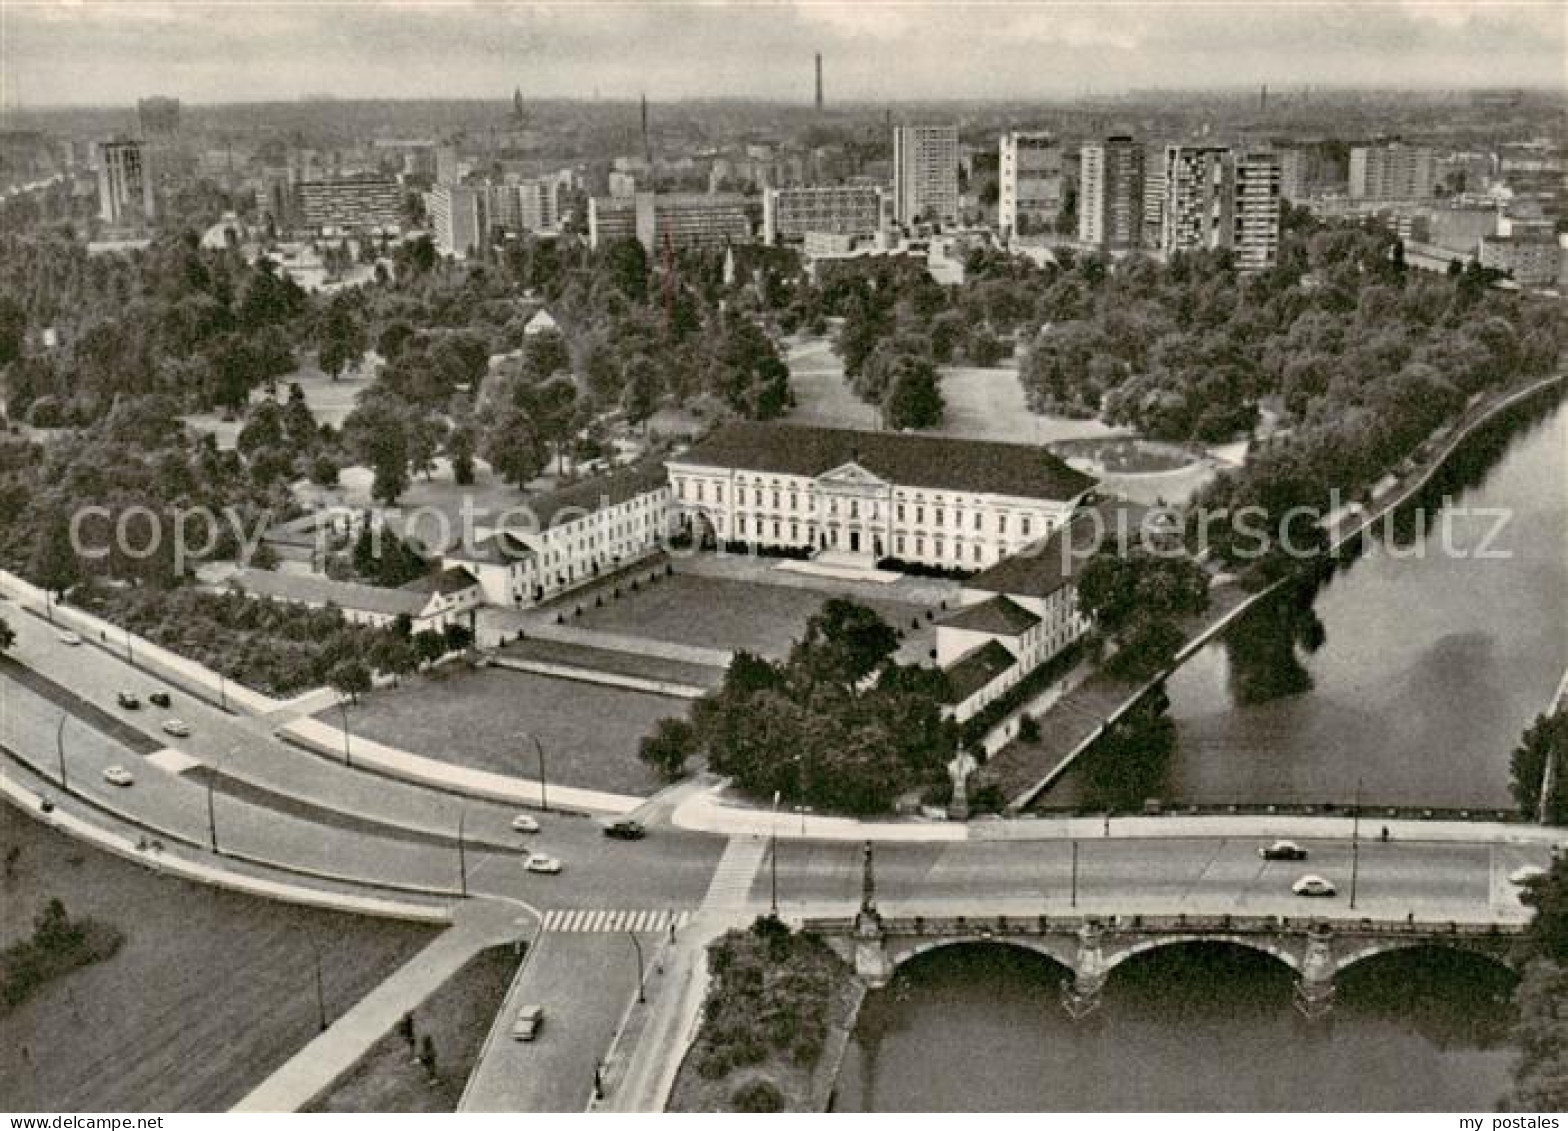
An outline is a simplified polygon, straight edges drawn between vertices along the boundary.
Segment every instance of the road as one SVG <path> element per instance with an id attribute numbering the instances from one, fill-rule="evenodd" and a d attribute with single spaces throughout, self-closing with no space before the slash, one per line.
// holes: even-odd
<path id="1" fill-rule="evenodd" d="M 141 826 L 189 853 L 207 854 L 215 824 L 221 852 L 301 875 L 319 873 L 380 891 L 399 889 L 491 896 L 521 904 L 562 925 L 551 909 L 578 908 L 604 912 L 572 921 L 601 928 L 543 932 L 505 1004 L 509 1016 L 523 1000 L 545 1005 L 548 1020 L 539 1042 L 497 1041 L 471 1092 L 474 1109 L 580 1110 L 592 1087 L 593 1072 L 636 989 L 629 939 L 615 924 L 634 923 L 627 911 L 691 912 L 724 887 L 738 920 L 769 907 L 774 871 L 764 837 L 720 838 L 677 830 L 661 819 L 641 843 L 609 841 L 592 819 L 540 813 L 541 833 L 527 837 L 508 828 L 515 809 L 369 774 L 288 745 L 270 732 L 278 720 L 231 715 L 179 693 L 173 710 L 194 729 L 187 739 L 171 739 L 158 729 L 169 711 L 122 711 L 113 700 L 120 687 L 145 695 L 158 684 L 117 656 L 91 645 L 67 646 L 36 617 L 10 615 L 19 640 L 0 668 L 0 742 L 9 750 L 0 767 L 33 783 L 58 782 L 57 736 L 61 715 L 69 796 L 51 787 L 58 802 L 105 824 Z M 1090 837 L 1078 841 L 989 839 L 878 845 L 874 858 L 877 901 L 889 913 L 1039 912 L 1301 914 L 1309 908 L 1341 915 L 1467 921 L 1527 918 L 1506 875 L 1524 863 L 1546 864 L 1547 846 L 1450 842 L 1303 840 L 1312 857 L 1304 864 L 1264 862 L 1257 853 L 1261 838 L 1238 819 L 1238 834 L 1182 838 Z M 784 913 L 848 913 L 860 902 L 863 854 L 859 843 L 789 839 L 777 845 L 777 893 Z M 1340 885 L 1337 899 L 1311 903 L 1290 895 L 1290 883 L 1309 870 Z M 537 847 L 564 860 L 562 876 L 530 876 L 521 867 L 522 853 Z M 108 785 L 100 774 L 110 764 L 126 765 L 137 778 L 128 789 Z M 460 855 L 455 835 L 461 818 L 466 843 Z M 1353 871 L 1357 904 L 1348 905 Z"/>

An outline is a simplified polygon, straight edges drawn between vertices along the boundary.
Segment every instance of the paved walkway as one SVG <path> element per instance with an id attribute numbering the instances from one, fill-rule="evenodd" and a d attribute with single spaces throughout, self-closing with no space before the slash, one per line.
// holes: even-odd
<path id="1" fill-rule="evenodd" d="M 718 835 L 805 840 L 904 842 L 952 842 L 970 840 L 1066 841 L 1100 839 L 1286 838 L 1351 840 L 1358 823 L 1350 816 L 1231 814 L 1057 818 L 981 818 L 968 823 L 920 820 L 861 821 L 851 818 L 780 812 L 776 818 L 769 810 L 743 805 L 726 798 L 720 784 L 682 794 L 669 819 L 676 827 Z M 1558 845 L 1568 849 L 1568 829 L 1521 822 L 1458 821 L 1364 818 L 1359 821 L 1359 839 L 1371 842 L 1386 826 L 1393 841 L 1403 842 Z"/>
<path id="2" fill-rule="evenodd" d="M 399 1022 L 483 950 L 519 939 L 532 928 L 533 916 L 520 914 L 519 906 L 478 899 L 459 907 L 448 929 L 289 1060 L 235 1106 L 233 1112 L 298 1112 L 322 1095 L 357 1064 L 367 1051 Z"/>

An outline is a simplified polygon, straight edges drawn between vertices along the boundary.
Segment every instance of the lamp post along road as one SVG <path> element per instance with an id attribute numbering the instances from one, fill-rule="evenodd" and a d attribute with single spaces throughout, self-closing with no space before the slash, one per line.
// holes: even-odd
<path id="1" fill-rule="evenodd" d="M 352 768 L 348 711 L 348 698 L 340 696 L 338 704 L 342 720 L 345 766 Z"/>
<path id="2" fill-rule="evenodd" d="M 65 727 L 68 717 L 67 713 L 62 711 L 56 732 L 56 740 L 58 767 L 61 792 L 69 792 L 63 737 Z"/>
<path id="3" fill-rule="evenodd" d="M 1078 874 L 1079 868 L 1079 843 L 1074 839 L 1071 843 L 1071 867 L 1070 906 L 1076 908 L 1077 904 Z"/>
<path id="4" fill-rule="evenodd" d="M 465 828 L 466 810 L 459 808 L 456 840 L 460 875 L 460 890 L 462 895 L 465 899 L 468 894 L 465 839 Z"/>
<path id="5" fill-rule="evenodd" d="M 770 857 L 770 908 L 774 918 L 778 917 L 778 895 L 777 826 L 780 791 L 775 790 L 772 800 L 769 853 Z"/>
<path id="6" fill-rule="evenodd" d="M 549 812 L 547 789 L 545 752 L 538 736 L 530 732 L 528 736 L 536 749 L 540 792 L 540 809 L 545 812 Z"/>
<path id="7" fill-rule="evenodd" d="M 637 972 L 637 1003 L 646 1004 L 644 985 L 644 965 L 643 954 L 640 941 L 635 933 L 628 931 L 627 936 L 632 942 L 636 958 Z"/>
<path id="8" fill-rule="evenodd" d="M 1359 867 L 1359 826 L 1362 786 L 1362 779 L 1358 778 L 1353 810 L 1352 849 L 1352 866 L 1349 899 L 1349 908 L 1354 909 L 1356 905 Z"/>

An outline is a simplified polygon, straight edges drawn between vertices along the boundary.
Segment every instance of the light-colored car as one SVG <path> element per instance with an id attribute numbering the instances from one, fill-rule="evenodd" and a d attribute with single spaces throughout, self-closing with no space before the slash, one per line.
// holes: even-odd
<path id="1" fill-rule="evenodd" d="M 77 646 L 83 643 L 80 636 L 73 632 L 63 631 L 57 634 L 57 638 L 61 644 L 72 646 Z"/>
<path id="2" fill-rule="evenodd" d="M 543 1009 L 541 1005 L 531 1004 L 520 1007 L 512 1028 L 512 1035 L 514 1039 L 525 1041 L 533 1041 L 542 1023 Z"/>
<path id="3" fill-rule="evenodd" d="M 559 874 L 562 870 L 562 864 L 560 860 L 542 853 L 531 853 L 524 863 L 524 869 L 529 872 L 540 874 Z"/>
<path id="4" fill-rule="evenodd" d="M 522 833 L 536 833 L 540 831 L 540 827 L 536 819 L 526 814 L 519 814 L 512 819 L 511 827 L 514 831 Z"/>
<path id="5" fill-rule="evenodd" d="M 134 783 L 134 776 L 122 766 L 116 764 L 108 767 L 102 772 L 103 780 L 118 787 L 128 787 Z"/>
<path id="6" fill-rule="evenodd" d="M 171 718 L 161 723 L 161 729 L 169 735 L 177 737 L 188 737 L 191 733 L 191 727 L 182 720 L 177 718 Z"/>
<path id="7" fill-rule="evenodd" d="M 1337 889 L 1333 883 L 1323 877 L 1309 874 L 1301 877 L 1292 885 L 1292 890 L 1295 895 L 1307 897 L 1332 897 L 1336 895 Z"/>
<path id="8" fill-rule="evenodd" d="M 1307 858 L 1308 852 L 1293 841 L 1285 840 L 1277 840 L 1271 844 L 1258 850 L 1261 857 L 1266 860 L 1300 861 Z"/>
<path id="9" fill-rule="evenodd" d="M 1529 884 L 1546 876 L 1548 872 L 1544 868 L 1533 865 L 1525 865 L 1516 869 L 1508 875 L 1508 879 L 1511 884 L 1521 886 Z"/>

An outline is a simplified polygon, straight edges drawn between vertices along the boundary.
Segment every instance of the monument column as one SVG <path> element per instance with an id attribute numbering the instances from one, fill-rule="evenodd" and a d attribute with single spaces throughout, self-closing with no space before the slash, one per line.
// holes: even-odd
<path id="1" fill-rule="evenodd" d="M 1102 949 L 1102 929 L 1096 920 L 1085 920 L 1079 930 L 1074 976 L 1062 983 L 1062 1005 L 1067 1012 L 1076 1022 L 1100 1008 L 1102 991 L 1108 973 Z"/>
<path id="2" fill-rule="evenodd" d="M 891 975 L 891 966 L 886 949 L 886 938 L 882 920 L 875 903 L 874 857 L 872 843 L 868 840 L 863 845 L 863 875 L 861 904 L 855 919 L 854 945 L 856 974 L 871 988 L 879 988 L 886 985 Z"/>
<path id="3" fill-rule="evenodd" d="M 1310 1020 L 1319 1020 L 1331 1013 L 1335 989 L 1334 981 L 1335 963 L 1333 952 L 1333 930 L 1326 924 L 1319 922 L 1309 926 L 1306 937 L 1306 948 L 1300 973 L 1294 989 L 1294 1003 L 1299 1012 Z"/>

